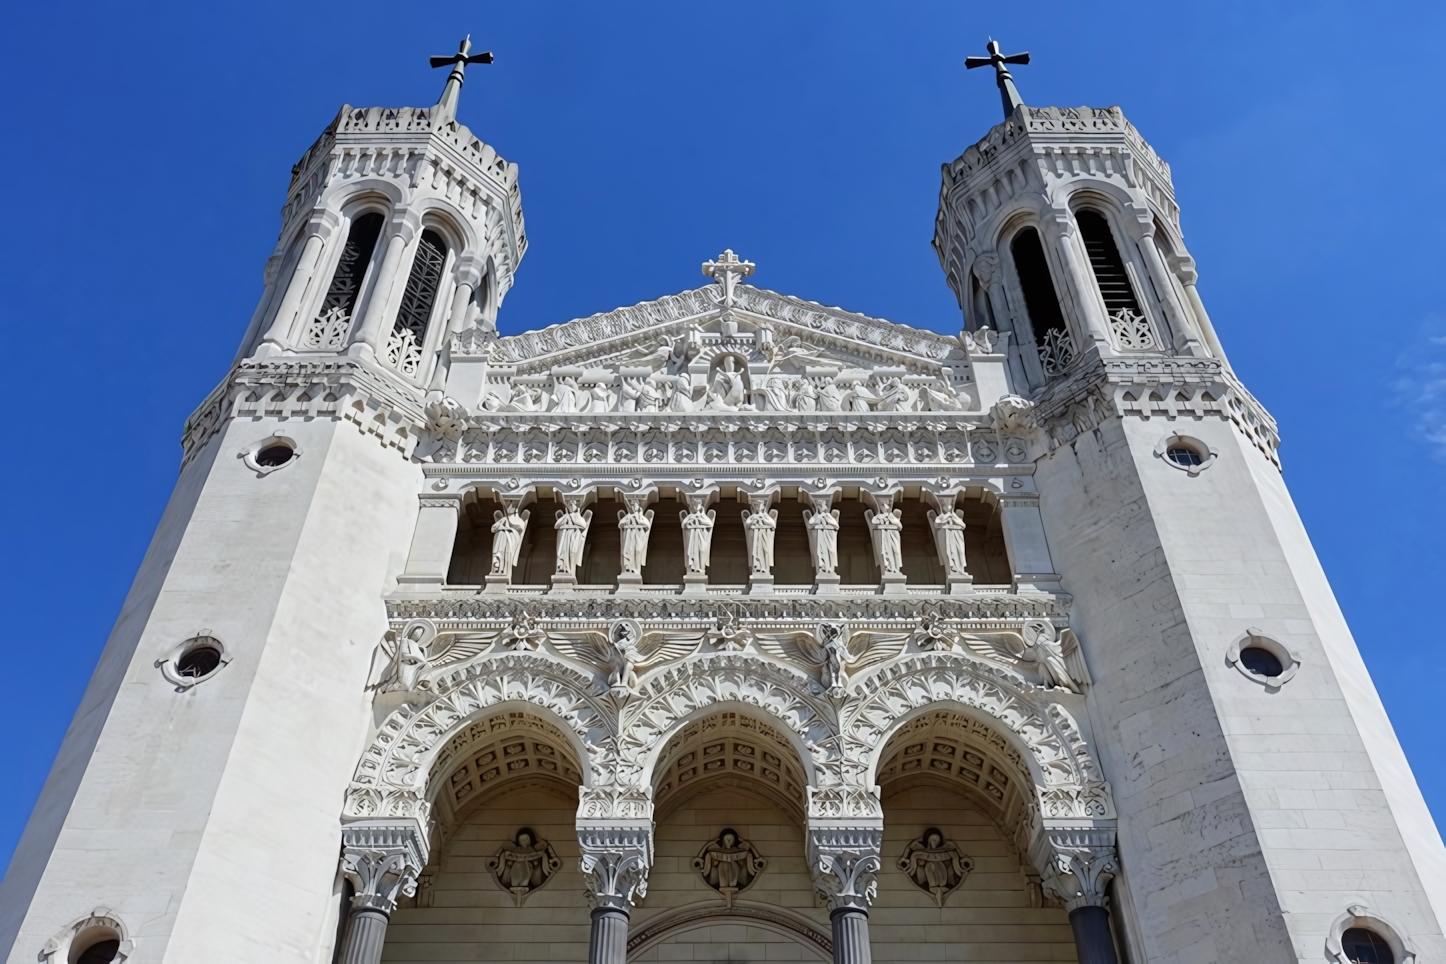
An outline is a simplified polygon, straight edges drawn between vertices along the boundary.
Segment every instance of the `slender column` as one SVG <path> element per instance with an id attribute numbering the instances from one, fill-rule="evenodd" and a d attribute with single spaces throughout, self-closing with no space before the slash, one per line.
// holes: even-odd
<path id="1" fill-rule="evenodd" d="M 1119 868 L 1112 829 L 1093 828 L 1046 831 L 1043 850 L 1047 853 L 1046 859 L 1036 861 L 1043 865 L 1042 884 L 1044 892 L 1064 903 L 1069 915 L 1080 964 L 1118 964 L 1105 893 L 1106 887 Z"/>
<path id="2" fill-rule="evenodd" d="M 285 347 L 294 319 L 315 269 L 324 245 L 324 236 L 320 233 L 312 233 L 306 239 L 286 291 L 271 324 L 263 337 L 263 343 Z"/>
<path id="3" fill-rule="evenodd" d="M 357 341 L 370 347 L 374 354 L 381 354 L 382 330 L 392 289 L 396 280 L 403 255 L 413 232 L 410 225 L 403 221 L 388 238 L 387 247 L 375 283 L 372 288 L 358 336 Z"/>
<path id="4" fill-rule="evenodd" d="M 1053 221 L 1046 221 L 1067 275 L 1068 294 L 1075 304 L 1081 334 L 1097 344 L 1110 345 L 1108 326 L 1095 291 L 1092 273 L 1082 261 L 1075 238 L 1076 232 L 1072 217 L 1067 210 L 1057 212 Z M 1078 344 L 1076 350 L 1083 350 L 1084 344 Z"/>
<path id="5" fill-rule="evenodd" d="M 429 385 L 429 392 L 444 392 L 451 364 L 451 345 L 452 335 L 463 330 L 474 289 L 473 283 L 469 281 L 459 281 L 453 296 L 447 328 L 442 334 L 437 352 L 437 359 Z"/>
<path id="6" fill-rule="evenodd" d="M 1180 273 L 1179 277 L 1191 310 L 1199 325 L 1203 337 L 1211 352 L 1230 371 L 1230 364 L 1216 333 L 1213 324 L 1199 295 L 1196 285 L 1198 279 L 1193 260 L 1187 257 L 1179 257 L 1178 261 Z"/>
<path id="7" fill-rule="evenodd" d="M 835 964 L 871 964 L 871 951 L 868 926 L 868 909 L 877 892 L 877 873 L 881 867 L 880 851 L 883 830 L 881 819 L 854 821 L 844 824 L 828 820 L 810 819 L 808 831 L 810 867 L 815 888 L 829 907 L 833 938 Z"/>
<path id="8" fill-rule="evenodd" d="M 395 910 L 397 895 L 410 896 L 416 893 L 417 878 L 426 860 L 427 844 L 417 821 L 413 817 L 381 820 L 358 820 L 344 825 L 341 871 L 355 889 L 338 958 L 339 964 L 379 964 L 390 914 Z"/>
<path id="9" fill-rule="evenodd" d="M 646 894 L 648 873 L 652 858 L 652 819 L 645 818 L 602 822 L 579 820 L 578 831 L 581 854 L 580 866 L 587 883 L 587 896 L 592 905 L 589 964 L 626 964 L 626 946 L 631 904 Z"/>
<path id="10" fill-rule="evenodd" d="M 1146 262 L 1146 267 L 1154 279 L 1156 293 L 1174 333 L 1174 346 L 1177 351 L 1186 351 L 1197 356 L 1201 354 L 1199 340 L 1194 327 L 1187 320 L 1184 312 L 1174 297 L 1174 288 L 1170 285 L 1168 270 L 1154 240 L 1155 229 L 1153 223 L 1146 224 L 1138 245 Z"/>

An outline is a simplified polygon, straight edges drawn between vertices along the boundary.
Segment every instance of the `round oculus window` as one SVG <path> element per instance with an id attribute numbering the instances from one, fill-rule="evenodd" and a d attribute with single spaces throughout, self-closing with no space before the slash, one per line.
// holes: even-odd
<path id="1" fill-rule="evenodd" d="M 201 679 L 217 669 L 221 662 L 221 653 L 217 648 L 207 645 L 201 645 L 188 650 L 177 659 L 175 669 L 176 675 L 184 679 Z"/>
<path id="2" fill-rule="evenodd" d="M 1249 646 L 1241 649 L 1239 655 L 1239 661 L 1246 669 L 1263 677 L 1272 678 L 1280 676 L 1284 670 L 1281 660 L 1272 652 L 1262 646 Z"/>
<path id="3" fill-rule="evenodd" d="M 111 964 L 120 948 L 120 940 L 112 939 L 105 939 L 90 945 L 76 959 L 76 964 Z"/>
<path id="4" fill-rule="evenodd" d="M 1166 456 L 1171 462 L 1182 467 L 1201 466 L 1204 461 L 1200 453 L 1192 447 L 1175 443 L 1167 449 Z"/>
<path id="5" fill-rule="evenodd" d="M 1379 934 L 1364 928 L 1348 928 L 1341 937 L 1342 949 L 1347 959 L 1354 964 L 1394 964 L 1394 955 L 1388 943 Z"/>
<path id="6" fill-rule="evenodd" d="M 254 457 L 257 464 L 264 467 L 273 468 L 284 465 L 294 457 L 294 451 L 290 446 L 280 443 L 275 443 L 262 448 Z"/>

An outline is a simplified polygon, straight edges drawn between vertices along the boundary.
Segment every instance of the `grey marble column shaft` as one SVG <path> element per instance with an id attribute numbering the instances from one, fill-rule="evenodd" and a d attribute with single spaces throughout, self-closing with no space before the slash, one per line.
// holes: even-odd
<path id="1" fill-rule="evenodd" d="M 833 910 L 830 915 L 832 925 L 833 947 L 833 957 L 835 964 L 872 964 L 867 912 L 859 908 L 844 907 Z"/>
<path id="2" fill-rule="evenodd" d="M 381 958 L 389 916 L 380 909 L 365 907 L 353 909 L 349 915 L 341 951 L 337 958 L 338 964 L 378 964 Z"/>
<path id="3" fill-rule="evenodd" d="M 1094 905 L 1080 906 L 1068 913 L 1075 940 L 1079 964 L 1118 964 L 1107 908 Z"/>
<path id="4" fill-rule="evenodd" d="M 626 958 L 629 915 L 626 910 L 610 906 L 597 906 L 592 911 L 588 964 L 625 964 Z"/>

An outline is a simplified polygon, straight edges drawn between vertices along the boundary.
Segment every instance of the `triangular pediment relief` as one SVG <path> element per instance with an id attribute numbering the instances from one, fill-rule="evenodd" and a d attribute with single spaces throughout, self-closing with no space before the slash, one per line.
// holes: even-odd
<path id="1" fill-rule="evenodd" d="M 772 371 L 802 375 L 809 369 L 846 371 L 902 368 L 913 372 L 935 374 L 945 367 L 965 365 L 964 354 L 955 338 L 745 285 L 735 286 L 730 306 L 722 304 L 720 285 L 712 284 L 693 290 L 497 340 L 485 348 L 493 364 L 514 368 L 519 375 L 545 374 L 557 368 L 664 367 L 671 353 L 729 353 Z"/>

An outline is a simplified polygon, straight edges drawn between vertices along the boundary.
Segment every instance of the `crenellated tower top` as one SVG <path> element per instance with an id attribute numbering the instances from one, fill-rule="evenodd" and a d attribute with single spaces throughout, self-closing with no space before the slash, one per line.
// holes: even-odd
<path id="1" fill-rule="evenodd" d="M 432 65 L 452 67 L 438 103 L 425 108 L 343 107 L 294 167 L 282 215 L 282 234 L 267 269 L 267 289 L 238 356 L 262 359 L 285 355 L 345 355 L 371 362 L 419 393 L 445 382 L 450 335 L 476 328 L 483 337 L 495 337 L 496 314 L 527 245 L 516 165 L 508 162 L 454 118 L 465 65 L 493 62 L 492 53 L 472 54 L 468 38 L 454 55 L 432 58 Z"/>

